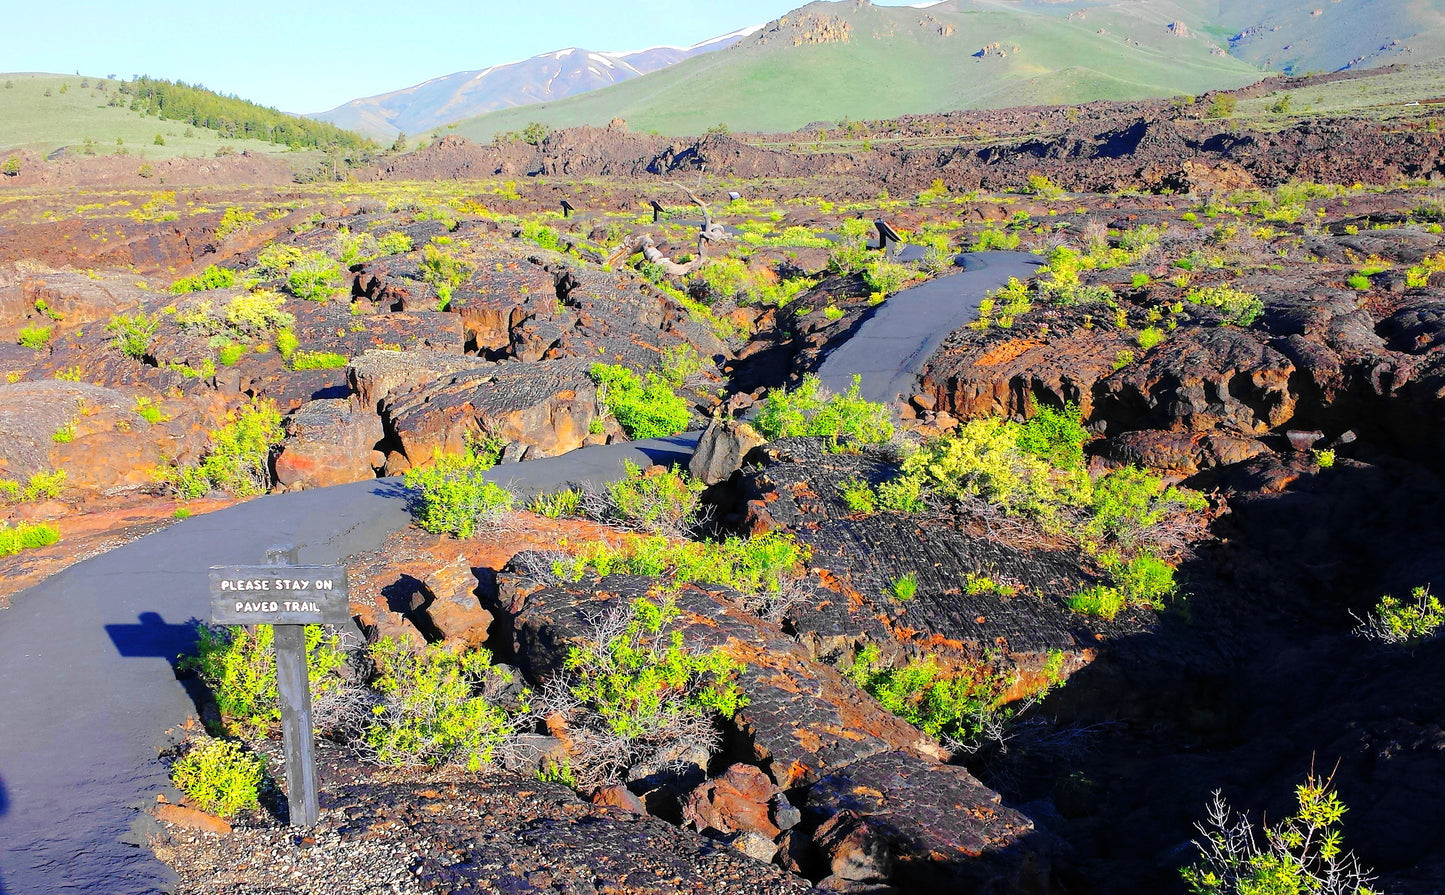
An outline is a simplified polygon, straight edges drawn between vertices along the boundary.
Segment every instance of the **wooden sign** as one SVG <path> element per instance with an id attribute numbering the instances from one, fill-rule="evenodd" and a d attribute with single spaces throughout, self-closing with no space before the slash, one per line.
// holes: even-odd
<path id="1" fill-rule="evenodd" d="M 295 625 L 344 623 L 350 619 L 348 604 L 348 584 L 345 566 L 321 565 L 257 565 L 253 566 L 214 566 L 210 568 L 211 620 L 215 624 L 254 624 Z"/>
<path id="2" fill-rule="evenodd" d="M 350 620 L 346 571 L 343 565 L 296 565 L 297 548 L 287 545 L 268 550 L 269 565 L 243 566 L 214 566 L 210 568 L 211 621 L 218 624 L 273 624 L 277 680 L 284 743 L 289 821 L 292 826 L 314 827 L 319 819 L 319 790 L 314 754 L 314 735 L 304 631 L 304 625 L 345 623 Z"/>

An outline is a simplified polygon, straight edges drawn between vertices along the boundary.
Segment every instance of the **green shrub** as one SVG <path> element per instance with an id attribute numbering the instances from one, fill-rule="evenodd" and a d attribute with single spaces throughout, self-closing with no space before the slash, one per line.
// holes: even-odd
<path id="1" fill-rule="evenodd" d="M 1155 347 L 1163 341 L 1164 336 L 1163 331 L 1156 327 L 1151 326 L 1143 329 L 1138 332 L 1136 339 L 1137 343 L 1141 349 L 1148 350 Z"/>
<path id="2" fill-rule="evenodd" d="M 219 710 L 224 731 L 236 735 L 262 735 L 281 719 L 273 644 L 275 630 L 267 624 L 252 627 L 198 625 L 197 655 L 182 659 L 180 668 L 194 671 L 207 686 Z M 314 702 L 341 691 L 343 684 L 340 672 L 346 667 L 346 657 L 339 645 L 339 638 L 314 624 L 304 629 L 310 690 Z"/>
<path id="3" fill-rule="evenodd" d="M 1180 512 L 1200 512 L 1207 505 L 1203 497 L 1196 492 L 1166 487 L 1160 477 L 1138 467 L 1122 467 L 1106 474 L 1095 482 L 1087 504 L 1091 515 L 1084 528 L 1088 536 L 1133 546 L 1142 542 L 1151 528 L 1170 516 Z"/>
<path id="4" fill-rule="evenodd" d="M 845 504 L 851 512 L 866 514 L 875 512 L 877 507 L 877 501 L 873 490 L 867 482 L 857 478 L 853 478 L 841 484 L 842 497 Z"/>
<path id="5" fill-rule="evenodd" d="M 1226 94 L 1217 94 L 1213 99 L 1211 104 L 1206 113 L 1206 117 L 1212 119 L 1227 119 L 1233 117 L 1236 107 L 1237 101 L 1236 97 Z"/>
<path id="6" fill-rule="evenodd" d="M 259 808 L 259 789 L 263 776 L 263 764 L 259 757 L 244 751 L 238 744 L 218 739 L 206 739 L 189 749 L 172 767 L 171 778 L 177 788 L 204 810 L 223 817 L 233 816 L 240 811 Z"/>
<path id="7" fill-rule="evenodd" d="M 1351 276 L 1347 279 L 1347 284 L 1352 288 L 1358 291 L 1368 291 L 1371 287 L 1372 283 L 1369 277 L 1358 273 Z"/>
<path id="8" fill-rule="evenodd" d="M 17 342 L 21 346 L 37 350 L 43 349 L 49 342 L 53 334 L 53 328 L 48 326 L 35 325 L 23 327 L 18 331 Z"/>
<path id="9" fill-rule="evenodd" d="M 1118 591 L 1126 602 L 1133 605 L 1146 605 L 1157 609 L 1162 608 L 1164 599 L 1173 596 L 1176 590 L 1175 570 L 1172 566 L 1149 553 L 1141 553 L 1128 560 L 1112 557 L 1104 565 L 1109 572 Z"/>
<path id="10" fill-rule="evenodd" d="M 770 532 L 750 538 L 731 537 L 719 542 L 672 541 L 661 535 L 633 538 L 616 547 L 601 541 L 589 542 L 574 556 L 554 564 L 552 573 L 566 580 L 578 581 L 589 568 L 602 578 L 613 573 L 669 577 L 675 586 L 693 583 L 724 585 L 746 594 L 777 593 L 809 555 L 808 549 L 786 534 Z"/>
<path id="11" fill-rule="evenodd" d="M 897 292 L 917 277 L 916 272 L 905 265 L 878 258 L 868 263 L 863 272 L 864 283 L 876 294 L 890 295 Z"/>
<path id="12" fill-rule="evenodd" d="M 644 379 L 626 367 L 599 363 L 591 366 L 590 375 L 599 388 L 599 395 L 607 409 L 617 420 L 629 437 L 637 440 L 669 436 L 685 430 L 690 420 L 690 413 L 686 399 L 676 395 L 663 377 L 657 373 L 649 372 Z"/>
<path id="13" fill-rule="evenodd" d="M 1087 615 L 1113 620 L 1127 603 L 1123 593 L 1116 588 L 1106 585 L 1098 584 L 1086 588 L 1069 597 L 1066 602 L 1071 610 Z"/>
<path id="14" fill-rule="evenodd" d="M 400 254 L 410 251 L 413 247 L 413 241 L 408 234 L 398 231 L 392 231 L 377 237 L 376 248 L 379 255 L 391 255 Z"/>
<path id="15" fill-rule="evenodd" d="M 567 489 L 550 495 L 538 495 L 528 507 L 529 511 L 548 518 L 556 518 L 581 515 L 583 494 L 579 491 L 574 489 Z"/>
<path id="16" fill-rule="evenodd" d="M 221 346 L 218 350 L 218 359 L 220 363 L 226 366 L 232 366 L 236 363 L 245 355 L 247 348 L 245 345 L 236 343 L 229 343 Z"/>
<path id="17" fill-rule="evenodd" d="M 59 529 L 47 523 L 23 523 L 13 526 L 0 521 L 0 556 L 8 556 L 17 554 L 24 550 L 47 546 L 57 543 L 60 537 Z"/>
<path id="18" fill-rule="evenodd" d="M 1321 780 L 1312 774 L 1296 790 L 1298 812 L 1258 832 L 1245 815 L 1236 816 L 1216 789 L 1205 822 L 1195 825 L 1204 838 L 1194 842 L 1201 859 L 1180 872 L 1192 895 L 1350 895 L 1375 895 L 1369 884 L 1375 879 L 1352 852 L 1344 851 L 1339 823 L 1346 808 L 1332 788 L 1332 779 Z"/>
<path id="19" fill-rule="evenodd" d="M 874 697 L 886 709 L 954 748 L 967 748 L 979 742 L 1001 720 L 1002 694 L 1008 683 L 987 666 L 979 665 L 950 676 L 944 674 L 933 656 L 911 660 L 901 667 L 888 667 L 881 662 L 878 646 L 870 644 L 860 651 L 846 672 L 853 682 Z"/>
<path id="20" fill-rule="evenodd" d="M 893 581 L 890 586 L 890 594 L 899 601 L 909 601 L 915 596 L 917 589 L 917 574 L 910 572 Z"/>
<path id="21" fill-rule="evenodd" d="M 595 636 L 570 649 L 565 664 L 571 696 L 578 706 L 569 724 L 590 748 L 580 750 L 596 776 L 611 776 L 630 766 L 665 757 L 677 747 L 716 745 L 714 717 L 732 718 L 747 702 L 736 679 L 744 666 L 717 648 L 702 651 L 686 646 L 681 631 L 671 627 L 681 613 L 670 598 L 658 603 L 639 597 L 598 622 Z"/>
<path id="22" fill-rule="evenodd" d="M 1334 449 L 1318 449 L 1312 452 L 1317 466 L 1321 469 L 1327 469 L 1332 468 L 1336 460 L 1336 453 Z"/>
<path id="23" fill-rule="evenodd" d="M 1021 238 L 1018 233 L 1006 231 L 993 226 L 989 226 L 978 234 L 974 242 L 969 246 L 968 251 L 972 252 L 993 251 L 1013 251 L 1019 248 Z"/>
<path id="24" fill-rule="evenodd" d="M 1428 586 L 1414 588 L 1409 601 L 1402 601 L 1389 595 L 1383 596 L 1372 611 L 1361 621 L 1354 632 L 1357 636 L 1393 645 L 1414 645 L 1434 639 L 1445 622 L 1445 609 L 1438 598 L 1430 594 Z"/>
<path id="25" fill-rule="evenodd" d="M 461 454 L 446 454 L 438 452 L 432 465 L 408 470 L 405 475 L 406 486 L 419 492 L 413 507 L 413 518 L 423 529 L 435 533 L 449 533 L 458 538 L 470 538 L 480 522 L 494 520 L 511 509 L 513 504 L 513 494 L 485 478 L 485 472 L 499 460 L 499 448 L 493 444 L 468 444 Z"/>
<path id="26" fill-rule="evenodd" d="M 66 444 L 72 442 L 75 437 L 75 425 L 71 423 L 63 426 L 56 430 L 51 436 L 53 441 L 58 444 Z"/>
<path id="27" fill-rule="evenodd" d="M 287 285 L 292 294 L 301 299 L 325 302 L 340 292 L 343 278 L 342 271 L 338 264 L 321 252 L 306 252 L 290 266 L 287 276 Z"/>
<path id="28" fill-rule="evenodd" d="M 177 295 L 223 288 L 232 288 L 235 284 L 235 276 L 233 271 L 213 265 L 208 265 L 200 275 L 180 278 L 171 285 L 170 292 Z"/>
<path id="29" fill-rule="evenodd" d="M 137 396 L 134 411 L 139 416 L 147 422 L 153 425 L 170 419 L 153 399 L 142 396 Z"/>
<path id="30" fill-rule="evenodd" d="M 684 343 L 663 351 L 661 356 L 660 375 L 675 388 L 680 388 L 689 377 L 701 372 L 706 367 L 703 359 L 692 346 Z"/>
<path id="31" fill-rule="evenodd" d="M 518 232 L 520 237 L 534 243 L 541 248 L 553 251 L 566 252 L 566 246 L 562 241 L 561 233 L 556 229 L 537 221 L 528 221 L 523 223 Z"/>
<path id="32" fill-rule="evenodd" d="M 162 472 L 162 479 L 171 485 L 177 493 L 186 498 L 197 498 L 217 488 L 241 496 L 252 496 L 265 492 L 270 482 L 269 460 L 270 450 L 284 439 L 279 412 L 274 403 L 268 400 L 256 400 L 234 411 L 224 425 L 209 434 L 210 450 L 200 463 L 185 467 L 172 467 Z"/>
<path id="33" fill-rule="evenodd" d="M 1035 415 L 1017 430 L 1016 441 L 1021 451 L 1046 462 L 1057 469 L 1074 470 L 1084 468 L 1083 446 L 1091 437 L 1082 424 L 1081 415 L 1077 406 L 1070 404 L 1059 410 L 1042 404 L 1036 408 Z"/>
<path id="34" fill-rule="evenodd" d="M 475 266 L 439 249 L 434 244 L 429 244 L 424 247 L 421 268 L 424 279 L 433 286 L 441 304 L 449 304 L 454 289 L 463 283 Z"/>
<path id="35" fill-rule="evenodd" d="M 249 230 L 256 220 L 256 214 L 238 207 L 228 207 L 224 212 L 216 232 L 216 239 L 224 239 L 235 233 Z"/>
<path id="36" fill-rule="evenodd" d="M 1217 309 L 1223 317 L 1223 322 L 1241 327 L 1249 327 L 1263 311 L 1263 304 L 1256 295 L 1224 285 L 1193 290 L 1186 295 L 1186 300 Z"/>
<path id="37" fill-rule="evenodd" d="M 377 670 L 374 687 L 381 695 L 364 738 L 380 762 L 393 765 L 438 765 L 457 762 L 473 772 L 490 763 L 497 747 L 516 731 L 507 710 L 496 704 L 495 692 L 510 682 L 506 673 L 491 664 L 491 655 L 486 649 L 455 651 L 437 643 L 418 650 L 394 638 L 383 638 L 369 649 Z"/>
<path id="38" fill-rule="evenodd" d="M 345 355 L 332 352 L 319 352 L 297 351 L 293 351 L 290 356 L 292 370 L 329 369 L 345 368 L 349 363 L 349 358 Z"/>
<path id="39" fill-rule="evenodd" d="M 264 247 L 257 256 L 257 273 L 265 277 L 277 277 L 285 275 L 289 270 L 308 255 L 305 251 L 295 246 L 273 243 Z"/>
<path id="40" fill-rule="evenodd" d="M 843 394 L 822 397 L 820 379 L 809 374 L 796 389 L 790 392 L 778 389 L 769 392 L 754 422 L 755 428 L 769 440 L 794 436 L 814 436 L 828 438 L 835 446 L 843 436 L 865 444 L 880 444 L 892 439 L 894 429 L 888 409 L 882 404 L 865 400 L 860 395 L 861 377 L 855 376 L 849 390 Z"/>
<path id="41" fill-rule="evenodd" d="M 276 348 L 283 359 L 288 360 L 292 357 L 299 345 L 299 340 L 293 331 L 287 328 L 281 328 L 276 335 Z"/>
<path id="42" fill-rule="evenodd" d="M 650 532 L 680 534 L 695 523 L 699 506 L 700 493 L 707 487 L 699 480 L 675 470 L 653 467 L 645 471 L 630 461 L 626 461 L 624 478 L 607 486 L 611 515 L 623 525 Z"/>
<path id="43" fill-rule="evenodd" d="M 1056 199 L 1063 195 L 1063 190 L 1043 174 L 1029 174 L 1027 180 L 1027 185 L 1023 192 L 1045 199 Z"/>
<path id="44" fill-rule="evenodd" d="M 159 317 L 139 312 L 132 315 L 114 315 L 106 326 L 106 331 L 113 334 L 112 346 L 126 355 L 136 359 L 143 359 L 159 326 Z"/>

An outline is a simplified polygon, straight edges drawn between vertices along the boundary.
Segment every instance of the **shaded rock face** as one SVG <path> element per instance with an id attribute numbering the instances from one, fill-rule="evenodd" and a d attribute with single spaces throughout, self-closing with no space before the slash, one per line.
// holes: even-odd
<path id="1" fill-rule="evenodd" d="M 709 486 L 718 484 L 727 480 L 742 467 L 744 458 L 754 449 L 764 444 L 764 439 L 748 424 L 731 420 L 713 419 L 698 441 L 697 448 L 689 464 L 689 473 Z"/>

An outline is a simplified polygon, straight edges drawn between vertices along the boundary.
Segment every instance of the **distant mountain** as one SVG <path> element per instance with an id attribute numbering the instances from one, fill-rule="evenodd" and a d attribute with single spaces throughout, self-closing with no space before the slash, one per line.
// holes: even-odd
<path id="1" fill-rule="evenodd" d="M 1294 74 L 1371 67 L 1393 63 L 1422 63 L 1445 56 L 1445 0 L 1268 0 L 1212 0 L 1201 4 L 1228 39 L 1230 54 L 1264 68 Z"/>
<path id="2" fill-rule="evenodd" d="M 599 52 L 573 47 L 475 71 L 458 72 L 433 79 L 406 89 L 355 100 L 328 111 L 309 116 L 376 137 L 391 139 L 398 133 L 419 134 L 449 123 L 499 109 L 559 99 L 619 83 L 731 45 L 756 30 L 754 26 L 687 47 L 663 46 L 624 52 Z"/>
<path id="3" fill-rule="evenodd" d="M 813 3 L 788 13 L 725 50 L 693 58 L 629 82 L 558 101 L 496 112 L 459 123 L 455 132 L 478 141 L 536 120 L 555 127 L 603 123 L 620 116 L 634 128 L 670 134 L 697 133 L 720 122 L 735 130 L 785 132 L 815 121 L 887 118 L 909 113 L 1163 96 L 1245 85 L 1262 76 L 1256 67 L 1227 54 L 1227 36 L 1204 29 L 1206 0 L 957 0 L 913 6 L 875 6 L 863 0 Z"/>

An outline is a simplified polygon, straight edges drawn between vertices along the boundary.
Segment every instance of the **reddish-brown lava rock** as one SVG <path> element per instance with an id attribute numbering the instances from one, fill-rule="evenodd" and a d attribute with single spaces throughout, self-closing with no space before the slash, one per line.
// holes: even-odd
<path id="1" fill-rule="evenodd" d="M 384 435 L 381 419 L 375 413 L 357 406 L 353 399 L 321 399 L 304 404 L 286 423 L 287 439 L 274 464 L 277 482 L 290 488 L 316 488 L 362 480 L 374 476 L 373 451 Z"/>

